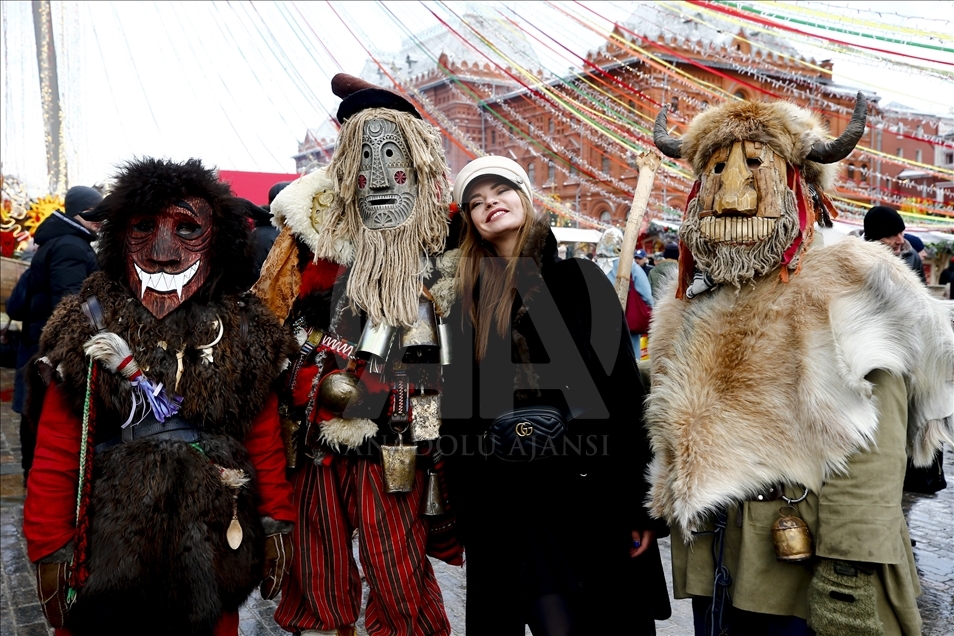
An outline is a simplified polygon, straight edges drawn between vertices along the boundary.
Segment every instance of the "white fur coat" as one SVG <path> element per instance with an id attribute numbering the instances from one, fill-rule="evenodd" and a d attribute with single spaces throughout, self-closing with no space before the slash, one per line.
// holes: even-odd
<path id="1" fill-rule="evenodd" d="M 833 246 L 812 248 L 805 255 L 801 271 L 785 284 L 773 273 L 741 288 L 719 287 L 692 300 L 668 298 L 656 304 L 649 341 L 653 386 L 647 402 L 646 417 L 655 457 L 650 469 L 649 507 L 655 516 L 680 525 L 687 536 L 709 512 L 733 500 L 745 499 L 774 482 L 803 484 L 817 493 L 826 477 L 844 468 L 849 455 L 870 445 L 878 424 L 878 408 L 865 375 L 878 368 L 904 377 L 908 390 L 908 451 L 918 465 L 928 464 L 943 438 L 954 443 L 954 303 L 932 298 L 913 273 L 883 246 L 850 237 Z"/>

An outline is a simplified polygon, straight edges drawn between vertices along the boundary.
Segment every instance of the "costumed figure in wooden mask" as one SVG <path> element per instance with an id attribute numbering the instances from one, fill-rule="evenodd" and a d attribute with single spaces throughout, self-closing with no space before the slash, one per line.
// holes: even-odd
<path id="1" fill-rule="evenodd" d="M 182 163 L 144 158 L 127 164 L 116 178 L 114 189 L 95 210 L 102 225 L 99 257 L 101 271 L 87 278 L 79 295 L 61 301 L 40 339 L 40 360 L 32 368 L 31 400 L 42 400 L 36 455 L 24 508 L 24 528 L 30 560 L 36 562 L 38 591 L 45 615 L 59 635 L 237 635 L 238 609 L 258 584 L 265 599 L 276 596 L 291 559 L 290 533 L 296 518 L 281 439 L 277 396 L 272 386 L 295 346 L 269 310 L 247 290 L 252 274 L 250 233 L 239 201 L 196 159 Z"/>
<path id="2" fill-rule="evenodd" d="M 679 141 L 667 133 L 665 109 L 656 120 L 655 143 L 667 156 L 687 159 L 697 177 L 681 229 L 680 280 L 655 306 L 650 342 L 652 386 L 646 412 L 655 458 L 651 468 L 650 511 L 671 524 L 675 597 L 693 598 L 697 634 L 818 634 L 822 636 L 920 634 L 921 621 L 914 598 L 921 592 L 900 500 L 907 454 L 918 464 L 929 463 L 942 441 L 954 439 L 954 340 L 952 303 L 932 298 L 913 273 L 885 247 L 852 236 L 824 247 L 812 229 L 836 214 L 827 196 L 837 162 L 850 153 L 864 132 L 866 102 L 860 93 L 850 122 L 840 138 L 828 140 L 817 116 L 790 103 L 732 102 L 697 115 Z"/>
<path id="3" fill-rule="evenodd" d="M 270 207 L 280 232 L 254 289 L 296 335 L 301 349 L 284 381 L 282 404 L 286 440 L 301 523 L 294 530 L 296 554 L 275 619 L 284 629 L 305 635 L 353 634 L 361 603 L 361 581 L 352 554 L 352 534 L 357 529 L 360 556 L 369 587 L 365 624 L 370 635 L 450 633 L 441 595 L 427 553 L 460 565 L 462 554 L 453 537 L 453 522 L 436 447 L 440 418 L 441 366 L 450 352 L 438 333 L 453 296 L 454 254 L 443 254 L 449 223 L 450 188 L 439 132 L 422 121 L 412 104 L 399 95 L 341 73 L 331 80 L 334 93 L 343 99 L 337 114 L 341 129 L 331 164 L 288 185 Z"/>

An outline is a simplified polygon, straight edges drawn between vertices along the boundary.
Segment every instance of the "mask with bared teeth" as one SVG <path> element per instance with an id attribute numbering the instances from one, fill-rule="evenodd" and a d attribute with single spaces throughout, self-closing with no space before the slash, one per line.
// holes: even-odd
<path id="1" fill-rule="evenodd" d="M 188 197 L 175 201 L 155 214 L 145 213 L 135 214 L 130 218 L 126 236 L 127 260 L 127 279 L 131 288 L 148 310 L 159 319 L 163 318 L 187 300 L 203 286 L 209 273 L 209 254 L 213 233 L 211 208 L 205 200 L 197 197 Z"/>

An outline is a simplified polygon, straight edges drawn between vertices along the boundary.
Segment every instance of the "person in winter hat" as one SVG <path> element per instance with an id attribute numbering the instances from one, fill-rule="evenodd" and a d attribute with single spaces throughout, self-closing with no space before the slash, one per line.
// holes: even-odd
<path id="1" fill-rule="evenodd" d="M 331 164 L 294 181 L 278 194 L 271 206 L 279 232 L 254 290 L 298 337 L 300 349 L 284 380 L 285 442 L 294 467 L 292 477 L 302 522 L 294 534 L 296 555 L 274 618 L 283 629 L 305 636 L 354 635 L 362 598 L 359 570 L 352 556 L 353 534 L 357 530 L 358 548 L 369 591 L 364 621 L 369 634 L 376 636 L 412 634 L 447 635 L 451 630 L 428 554 L 459 565 L 463 560 L 453 532 L 453 515 L 441 477 L 442 463 L 434 451 L 441 421 L 440 344 L 435 336 L 436 317 L 446 316 L 452 294 L 453 258 L 443 255 L 449 229 L 450 188 L 440 135 L 404 97 L 343 73 L 332 78 L 332 91 L 342 99 L 336 114 L 341 127 Z M 431 505 L 422 509 L 425 492 Z"/>
<path id="2" fill-rule="evenodd" d="M 36 434 L 36 418 L 26 410 L 26 365 L 37 351 L 41 334 L 49 318 L 62 299 L 79 291 L 84 280 L 99 268 L 92 245 L 99 227 L 99 222 L 87 220 L 84 216 L 102 200 L 103 196 L 95 189 L 84 186 L 74 186 L 66 192 L 64 210 L 56 210 L 40 224 L 33 237 L 38 248 L 31 260 L 28 270 L 23 274 L 5 307 L 11 319 L 22 321 L 21 340 L 18 346 L 14 390 L 13 411 L 21 414 L 20 431 L 21 463 L 26 481 L 32 464 Z"/>
<path id="3" fill-rule="evenodd" d="M 910 269 L 875 241 L 904 231 L 896 211 L 873 210 L 864 225 L 869 242 L 849 238 L 827 247 L 813 240 L 816 224 L 831 227 L 837 212 L 828 197 L 836 172 L 835 163 L 847 157 L 864 134 L 868 103 L 860 92 L 850 121 L 842 134 L 832 140 L 817 114 L 788 102 L 731 101 L 696 114 L 678 140 L 668 132 L 665 109 L 658 115 L 653 135 L 657 148 L 672 158 L 686 158 L 696 179 L 680 229 L 679 275 L 674 292 L 657 302 L 649 345 L 652 377 L 645 418 L 654 452 L 648 509 L 671 526 L 674 597 L 692 599 L 696 635 L 789 634 L 827 636 L 920 635 L 917 572 L 901 504 L 906 455 L 919 465 L 930 464 L 942 441 L 954 441 L 954 335 L 951 303 L 934 298 Z"/>

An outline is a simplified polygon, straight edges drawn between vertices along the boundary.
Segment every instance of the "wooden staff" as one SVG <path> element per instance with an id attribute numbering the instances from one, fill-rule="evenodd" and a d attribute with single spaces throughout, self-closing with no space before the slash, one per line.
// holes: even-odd
<path id="1" fill-rule="evenodd" d="M 660 164 L 660 156 L 650 151 L 637 155 L 636 162 L 639 170 L 638 179 L 632 204 L 627 219 L 619 261 L 615 286 L 617 295 L 625 312 L 635 246 L 640 227 L 647 208 L 648 201 L 652 190 L 655 176 Z"/>

